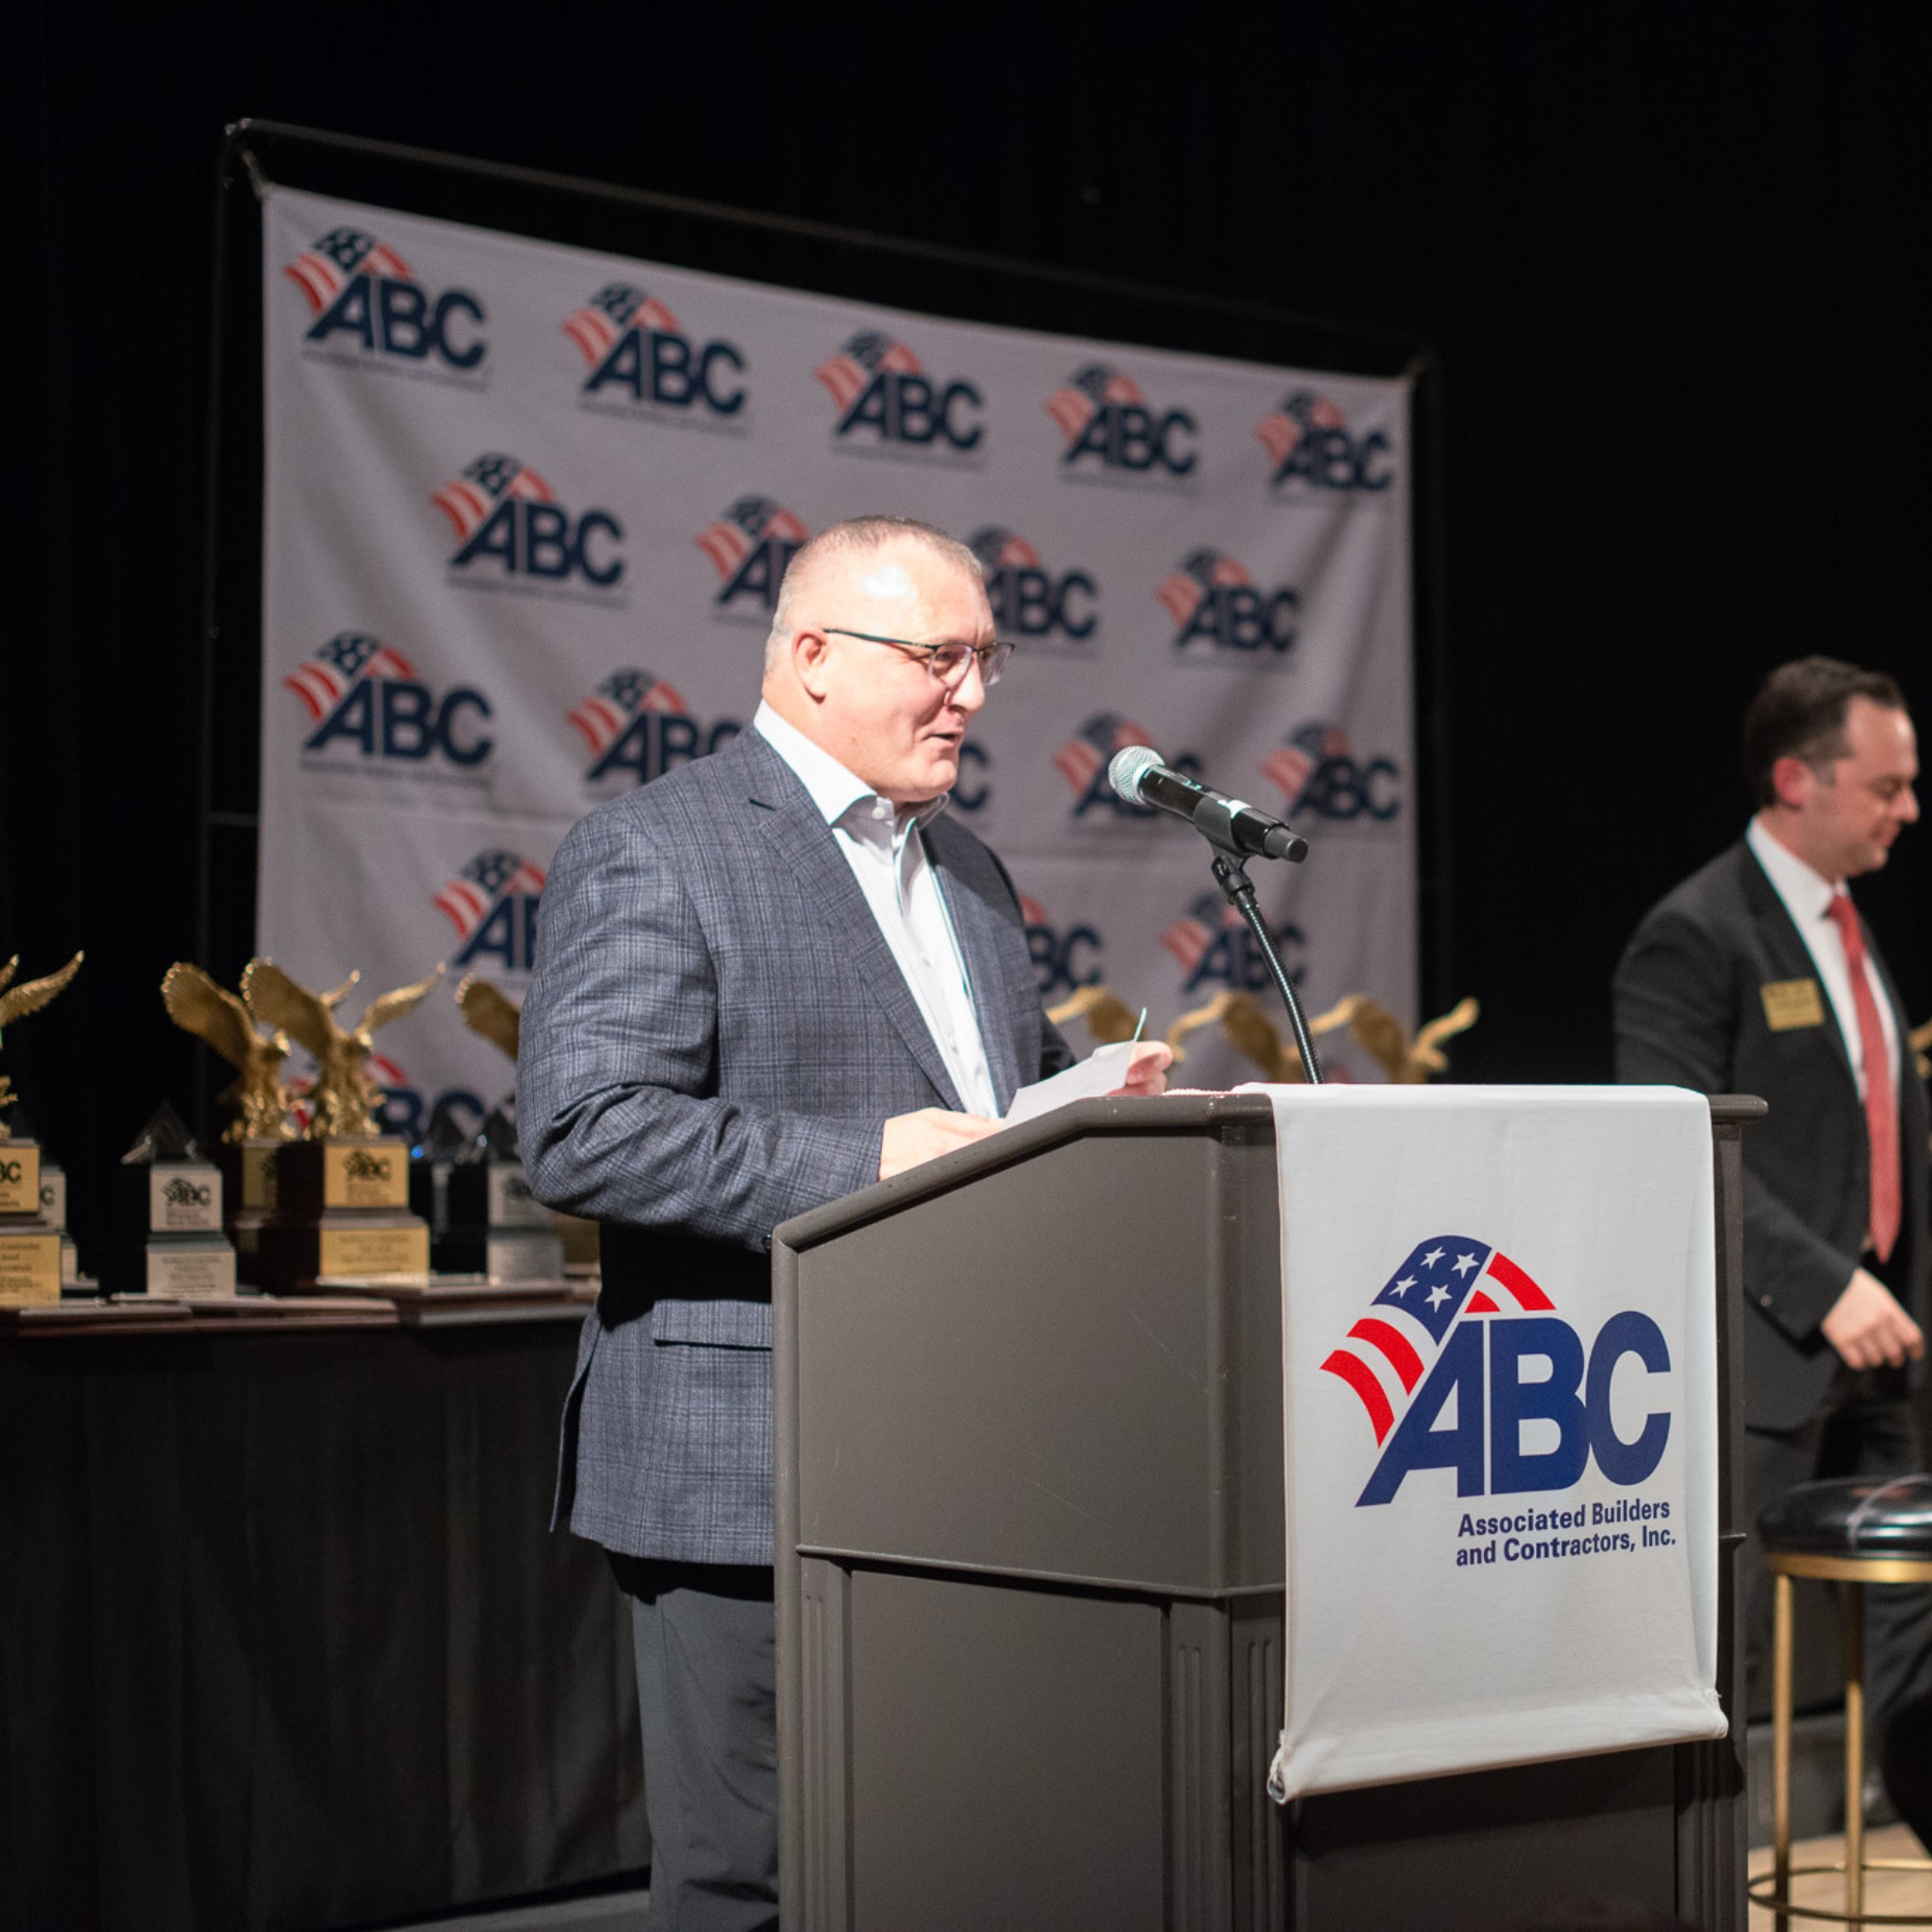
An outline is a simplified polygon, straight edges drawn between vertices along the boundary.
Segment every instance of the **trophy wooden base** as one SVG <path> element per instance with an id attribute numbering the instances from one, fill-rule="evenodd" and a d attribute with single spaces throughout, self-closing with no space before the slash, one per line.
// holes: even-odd
<path id="1" fill-rule="evenodd" d="M 600 1228 L 597 1222 L 554 1210 L 554 1222 L 563 1241 L 566 1265 L 594 1266 L 600 1263 Z"/>
<path id="2" fill-rule="evenodd" d="M 62 1236 L 59 1230 L 36 1216 L 15 1216 L 0 1219 L 0 1305 L 11 1306 L 59 1302 L 61 1296 L 62 1260 Z"/>
<path id="3" fill-rule="evenodd" d="M 402 1209 L 329 1209 L 313 1219 L 299 1219 L 283 1212 L 261 1227 L 257 1256 L 258 1285 L 271 1293 L 295 1293 L 321 1276 L 362 1279 L 392 1274 L 427 1274 L 430 1270 L 430 1232 L 425 1222 Z"/>
<path id="4" fill-rule="evenodd" d="M 218 1145 L 213 1153 L 224 1181 L 225 1231 L 235 1247 L 237 1279 L 247 1285 L 258 1285 L 260 1232 L 278 1206 L 278 1155 L 285 1142 L 254 1139 Z"/>
<path id="5" fill-rule="evenodd" d="M 409 1204 L 410 1162 L 408 1144 L 398 1136 L 283 1143 L 276 1155 L 277 1214 L 311 1219 L 337 1210 L 408 1210 Z"/>

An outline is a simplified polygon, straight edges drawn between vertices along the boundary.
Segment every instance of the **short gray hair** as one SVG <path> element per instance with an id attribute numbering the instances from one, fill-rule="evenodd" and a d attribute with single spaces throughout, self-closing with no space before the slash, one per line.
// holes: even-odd
<path id="1" fill-rule="evenodd" d="M 843 556 L 868 554 L 898 540 L 909 540 L 927 548 L 980 581 L 983 577 L 982 561 L 969 546 L 923 521 L 885 515 L 866 515 L 837 522 L 808 541 L 793 554 L 782 580 L 766 646 L 766 662 L 768 669 L 789 642 L 802 619 L 794 604 L 807 591 L 812 575 L 819 563 Z"/>

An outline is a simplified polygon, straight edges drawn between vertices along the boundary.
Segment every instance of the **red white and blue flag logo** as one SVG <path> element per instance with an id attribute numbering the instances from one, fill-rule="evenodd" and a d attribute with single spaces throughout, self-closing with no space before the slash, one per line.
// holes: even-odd
<path id="1" fill-rule="evenodd" d="M 518 895 L 535 895 L 541 894 L 547 874 L 539 867 L 510 851 L 495 850 L 479 854 L 440 890 L 432 903 L 450 920 L 460 941 L 468 941 L 500 900 Z"/>
<path id="2" fill-rule="evenodd" d="M 1218 892 L 1200 895 L 1190 905 L 1188 911 L 1162 930 L 1160 943 L 1190 977 L 1220 932 L 1243 929 L 1244 923 L 1238 912 Z"/>
<path id="3" fill-rule="evenodd" d="M 1520 1266 L 1492 1245 L 1466 1236 L 1441 1236 L 1418 1242 L 1371 1301 L 1371 1310 L 1349 1330 L 1347 1340 L 1321 1364 L 1321 1371 L 1337 1377 L 1356 1392 L 1380 1446 L 1459 1321 L 1467 1316 L 1551 1311 L 1555 1304 Z"/>
<path id="4" fill-rule="evenodd" d="M 1235 559 L 1211 548 L 1204 547 L 1188 554 L 1179 570 L 1169 573 L 1156 587 L 1156 595 L 1178 627 L 1187 625 L 1205 597 L 1217 587 L 1251 585 L 1254 581 L 1248 571 Z"/>
<path id="5" fill-rule="evenodd" d="M 492 453 L 483 455 L 465 468 L 461 474 L 433 495 L 431 502 L 448 518 L 460 540 L 466 540 L 486 522 L 498 502 L 509 497 L 547 502 L 554 500 L 553 488 L 537 471 L 511 456 Z"/>
<path id="6" fill-rule="evenodd" d="M 1009 568 L 1038 569 L 1041 564 L 1040 554 L 1030 543 L 1008 528 L 995 526 L 977 530 L 968 540 L 968 547 L 980 561 L 982 569 L 990 573 Z"/>
<path id="7" fill-rule="evenodd" d="M 370 678 L 398 682 L 417 682 L 417 673 L 405 657 L 370 635 L 345 632 L 337 635 L 283 680 L 284 687 L 294 693 L 307 709 L 312 723 L 319 724 L 329 715 L 358 680 Z"/>
<path id="8" fill-rule="evenodd" d="M 1075 440 L 1100 408 L 1110 405 L 1139 405 L 1145 401 L 1143 392 L 1130 379 L 1103 363 L 1091 363 L 1078 370 L 1067 384 L 1052 392 L 1043 406 L 1069 443 Z"/>
<path id="9" fill-rule="evenodd" d="M 639 714 L 686 715 L 688 707 L 679 693 L 668 682 L 641 668 L 619 669 L 597 686 L 595 691 L 567 714 L 568 720 L 585 738 L 593 754 L 600 756 L 625 732 L 631 721 Z"/>
<path id="10" fill-rule="evenodd" d="M 1152 747 L 1152 740 L 1143 727 L 1116 714 L 1104 713 L 1093 716 L 1055 753 L 1053 762 L 1076 795 L 1084 798 L 1117 752 L 1134 746 Z"/>
<path id="11" fill-rule="evenodd" d="M 911 350 L 881 331 L 869 330 L 856 333 L 843 344 L 840 351 L 817 368 L 814 376 L 829 391 L 841 414 L 849 410 L 878 374 L 917 375 L 923 373 L 923 363 Z"/>
<path id="12" fill-rule="evenodd" d="M 355 273 L 364 272 L 394 280 L 412 280 L 412 270 L 396 252 L 363 232 L 345 226 L 331 230 L 284 268 L 284 273 L 300 288 L 313 312 L 319 314 L 327 307 Z"/>
<path id="13" fill-rule="evenodd" d="M 1291 391 L 1278 410 L 1264 418 L 1254 431 L 1272 465 L 1279 469 L 1311 432 L 1346 429 L 1346 416 L 1336 405 L 1309 390 Z"/>
<path id="14" fill-rule="evenodd" d="M 758 545 L 774 538 L 794 545 L 802 545 L 810 534 L 806 526 L 794 513 L 770 497 L 750 494 L 734 501 L 721 518 L 709 524 L 695 541 L 711 560 L 722 580 L 729 581 Z"/>
<path id="15" fill-rule="evenodd" d="M 1317 721 L 1302 725 L 1262 762 L 1259 771 L 1292 801 L 1298 800 L 1311 778 L 1321 763 L 1330 758 L 1346 758 L 1351 755 L 1349 735 L 1342 726 Z"/>
<path id="16" fill-rule="evenodd" d="M 574 311 L 561 326 L 563 332 L 578 346 L 588 366 L 594 369 L 628 330 L 635 327 L 660 333 L 677 333 L 678 321 L 663 302 L 629 284 L 612 283 L 600 290 L 586 305 Z"/>

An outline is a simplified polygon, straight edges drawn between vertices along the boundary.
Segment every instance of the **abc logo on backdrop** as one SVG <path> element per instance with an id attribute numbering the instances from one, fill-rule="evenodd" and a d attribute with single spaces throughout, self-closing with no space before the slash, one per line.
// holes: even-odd
<path id="1" fill-rule="evenodd" d="M 304 350 L 332 350 L 394 367 L 425 373 L 476 372 L 486 359 L 489 345 L 481 331 L 487 316 L 479 297 L 459 287 L 434 291 L 419 281 L 408 263 L 393 249 L 362 231 L 343 225 L 326 233 L 282 270 L 300 291 L 313 316 L 303 334 Z"/>

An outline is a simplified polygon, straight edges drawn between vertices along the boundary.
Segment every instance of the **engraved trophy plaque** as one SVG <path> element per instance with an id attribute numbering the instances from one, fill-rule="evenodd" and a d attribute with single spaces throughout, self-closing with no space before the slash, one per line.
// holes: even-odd
<path id="1" fill-rule="evenodd" d="M 236 1252 L 222 1230 L 222 1173 L 202 1151 L 171 1106 L 163 1102 L 110 1179 L 109 1233 L 102 1245 L 99 1273 L 103 1289 L 115 1294 L 147 1293 L 155 1297 L 181 1300 L 233 1298 L 236 1287 Z"/>
<path id="2" fill-rule="evenodd" d="M 494 1283 L 555 1282 L 564 1279 L 564 1245 L 550 1211 L 530 1194 L 518 1151 L 513 1120 L 500 1108 L 491 1112 L 481 1135 L 451 1167 L 447 1194 L 449 1224 L 439 1250 L 439 1267 L 453 1272 L 483 1273 Z"/>
<path id="3" fill-rule="evenodd" d="M 259 1284 L 276 1293 L 303 1292 L 323 1277 L 363 1280 L 391 1275 L 427 1277 L 430 1267 L 429 1226 L 409 1207 L 409 1147 L 402 1137 L 378 1133 L 375 1117 L 384 1096 L 367 1070 L 375 1031 L 413 1010 L 440 980 L 440 965 L 420 981 L 372 1000 L 354 1030 L 341 1025 L 334 1010 L 358 981 L 358 974 L 329 994 L 315 994 L 295 981 L 270 959 L 256 958 L 243 975 L 242 995 L 250 1013 L 259 1023 L 284 1031 L 313 1056 L 317 1068 L 306 1138 L 286 1143 L 276 1154 L 276 1206 L 259 1233 Z"/>
<path id="4" fill-rule="evenodd" d="M 40 1146 L 21 1122 L 9 1125 L 14 1100 L 10 1079 L 0 1074 L 0 1305 L 59 1302 L 63 1273 L 63 1238 L 60 1230 L 44 1216 L 43 1196 L 43 1167 Z M 72 980 L 84 957 L 78 952 L 63 969 L 43 979 L 15 983 L 18 955 L 0 967 L 0 1044 L 8 1026 L 49 1004 Z"/>

